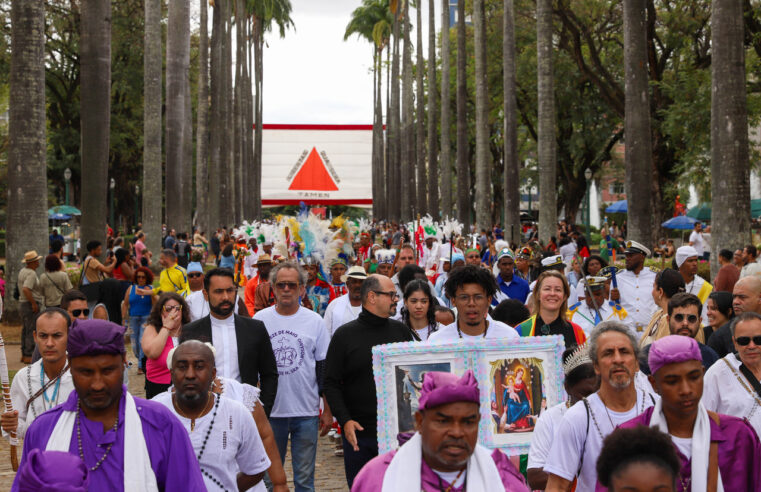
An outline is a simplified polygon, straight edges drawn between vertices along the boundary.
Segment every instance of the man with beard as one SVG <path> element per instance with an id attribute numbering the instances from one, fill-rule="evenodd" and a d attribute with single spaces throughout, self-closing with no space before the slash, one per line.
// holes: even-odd
<path id="1" fill-rule="evenodd" d="M 361 289 L 362 284 L 367 277 L 367 275 L 362 267 L 358 266 L 353 266 L 348 271 L 345 277 L 345 282 L 349 293 L 337 298 L 329 304 L 325 312 L 324 317 L 325 325 L 328 330 L 329 335 L 333 335 L 339 327 L 357 318 L 362 310 Z"/>
<path id="2" fill-rule="evenodd" d="M 397 450 L 376 457 L 366 465 L 355 479 L 351 492 L 400 491 L 416 491 L 431 492 L 444 490 L 458 492 L 463 490 L 525 492 L 529 490 L 523 478 L 504 453 L 497 449 L 492 451 L 478 444 L 479 410 L 479 388 L 472 371 L 468 370 L 461 378 L 453 374 L 440 372 L 427 372 L 424 377 L 419 400 L 419 408 L 415 415 L 417 432 Z"/>
<path id="3" fill-rule="evenodd" d="M 75 389 L 64 403 L 38 417 L 27 430 L 20 467 L 23 468 L 32 449 L 62 451 L 79 456 L 89 470 L 89 489 L 101 491 L 206 491 L 188 435 L 174 416 L 162 405 L 130 395 L 122 382 L 123 369 L 126 363 L 124 340 L 124 328 L 111 322 L 100 320 L 75 320 L 70 327 L 67 345 L 71 373 Z M 11 490 L 20 490 L 17 479 Z"/>
<path id="4" fill-rule="evenodd" d="M 268 416 L 275 401 L 278 376 L 277 367 L 269 336 L 264 324 L 260 321 L 242 317 L 233 313 L 237 297 L 237 291 L 232 270 L 224 268 L 216 268 L 207 272 L 204 281 L 204 297 L 209 302 L 210 314 L 183 327 L 181 339 L 198 339 L 204 341 L 211 341 L 217 350 L 217 368 L 219 375 L 254 386 L 261 385 L 261 401 Z"/>
<path id="5" fill-rule="evenodd" d="M 357 319 L 342 326 L 334 333 L 328 348 L 324 386 L 324 393 L 333 414 L 342 428 L 345 471 L 349 487 L 362 466 L 378 454 L 377 429 L 377 403 L 373 364 L 372 347 L 383 344 L 413 341 L 409 328 L 401 322 L 388 319 L 396 313 L 397 294 L 390 278 L 375 274 L 370 276 L 362 283 L 361 292 L 362 310 Z"/>
<path id="6" fill-rule="evenodd" d="M 574 478 L 578 479 L 576 490 L 580 492 L 594 492 L 597 479 L 595 464 L 599 455 L 604 437 L 611 433 L 617 425 L 635 418 L 655 403 L 655 398 L 635 386 L 635 375 L 637 371 L 638 345 L 629 328 L 621 322 L 607 321 L 596 326 L 588 342 L 589 355 L 600 378 L 600 390 L 568 410 L 559 425 L 544 470 L 549 476 L 546 491 L 565 492 L 570 491 Z"/>
<path id="7" fill-rule="evenodd" d="M 702 305 L 699 299 L 694 295 L 681 292 L 676 294 L 669 300 L 668 307 L 668 322 L 671 335 L 684 336 L 695 339 L 700 335 L 702 340 L 702 333 L 700 320 Z M 707 371 L 719 358 L 714 350 L 696 340 L 701 355 L 701 359 L 703 366 Z M 647 365 L 648 355 L 652 344 L 644 347 L 642 356 L 640 360 L 640 368 L 643 373 L 649 375 L 651 374 L 651 368 Z"/>
<path id="8" fill-rule="evenodd" d="M 188 282 L 191 293 L 187 296 L 186 300 L 190 313 L 190 321 L 194 321 L 202 318 L 210 314 L 209 303 L 204 296 L 203 290 L 204 280 L 204 273 L 201 264 L 197 262 L 191 262 L 188 266 Z M 250 318 L 247 308 L 242 298 L 238 298 L 236 303 L 234 312 L 244 317 Z"/>
<path id="9" fill-rule="evenodd" d="M 631 330 L 635 337 L 641 338 L 642 332 L 646 329 L 655 310 L 656 306 L 651 294 L 656 275 L 650 268 L 644 266 L 645 258 L 651 254 L 650 250 L 636 241 L 627 241 L 625 253 L 626 271 L 616 274 L 618 287 L 610 289 L 610 299 L 619 302 L 629 315 L 622 322 Z"/>

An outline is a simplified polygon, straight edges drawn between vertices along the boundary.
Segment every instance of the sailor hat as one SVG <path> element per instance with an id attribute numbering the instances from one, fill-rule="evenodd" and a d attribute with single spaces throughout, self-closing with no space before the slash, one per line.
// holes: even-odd
<path id="1" fill-rule="evenodd" d="M 651 252 L 649 249 L 640 243 L 631 240 L 627 240 L 625 244 L 626 248 L 625 250 L 625 254 L 630 254 L 635 253 L 642 254 L 647 257 L 650 256 Z"/>

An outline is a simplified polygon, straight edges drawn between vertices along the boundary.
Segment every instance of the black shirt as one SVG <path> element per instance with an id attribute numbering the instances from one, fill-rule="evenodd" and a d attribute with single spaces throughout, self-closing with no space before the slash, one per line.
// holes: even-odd
<path id="1" fill-rule="evenodd" d="M 553 322 L 549 323 L 549 331 L 544 327 L 548 325 L 544 322 L 538 314 L 537 314 L 534 334 L 535 336 L 554 335 L 563 335 L 566 348 L 574 347 L 578 344 L 576 338 L 572 325 L 567 321 L 558 316 Z"/>
<path id="2" fill-rule="evenodd" d="M 722 358 L 731 353 L 735 353 L 735 347 L 732 339 L 732 335 L 730 327 L 731 321 L 726 323 L 712 333 L 705 343 L 716 352 L 719 358 Z"/>
<path id="3" fill-rule="evenodd" d="M 357 319 L 339 327 L 333 335 L 327 353 L 324 392 L 333 415 L 342 426 L 349 420 L 356 420 L 365 430 L 357 436 L 373 436 L 377 434 L 377 406 L 376 389 L 373 371 L 372 348 L 377 345 L 399 342 L 413 341 L 409 329 L 401 322 L 376 316 L 363 308 Z"/>

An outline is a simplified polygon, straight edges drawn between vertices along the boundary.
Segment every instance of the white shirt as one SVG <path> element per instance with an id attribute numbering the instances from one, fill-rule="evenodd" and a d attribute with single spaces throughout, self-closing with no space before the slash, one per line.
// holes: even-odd
<path id="1" fill-rule="evenodd" d="M 697 296 L 703 286 L 706 282 L 703 278 L 696 274 L 692 282 L 685 285 L 685 292 L 688 293 L 693 294 Z M 707 309 L 703 305 L 701 318 L 703 326 L 708 326 Z"/>
<path id="2" fill-rule="evenodd" d="M 594 323 L 596 313 L 594 309 L 588 306 L 585 300 L 581 300 L 581 304 L 575 312 L 570 321 L 579 325 L 584 332 L 587 338 L 589 338 L 593 328 L 597 325 Z M 598 307 L 601 322 L 606 321 L 615 317 L 615 313 L 606 300 Z"/>
<path id="3" fill-rule="evenodd" d="M 329 335 L 331 337 L 340 326 L 356 319 L 361 311 L 361 306 L 351 306 L 349 295 L 348 293 L 333 300 L 327 307 L 323 318 Z"/>
<path id="4" fill-rule="evenodd" d="M 761 398 L 757 395 L 748 381 L 739 369 L 741 362 L 735 354 L 729 354 L 722 359 L 713 364 L 706 372 L 704 378 L 704 387 L 702 402 L 706 409 L 719 413 L 740 418 L 746 418 L 753 427 L 757 434 L 761 435 Z"/>
<path id="5" fill-rule="evenodd" d="M 578 402 L 566 412 L 557 429 L 554 441 L 544 467 L 544 471 L 568 480 L 573 480 L 581 462 L 582 467 L 578 478 L 576 492 L 594 492 L 597 479 L 596 464 L 602 445 L 603 437 L 611 433 L 615 427 L 637 416 L 645 409 L 653 405 L 653 399 L 641 389 L 637 389 L 637 399 L 634 407 L 626 412 L 614 412 L 606 408 L 596 392 L 587 398 L 590 408 L 589 416 L 583 400 Z"/>
<path id="6" fill-rule="evenodd" d="M 483 334 L 475 336 L 468 335 L 463 332 L 458 333 L 457 325 L 457 321 L 441 328 L 430 336 L 427 341 L 436 344 L 457 341 L 461 339 L 472 340 L 479 340 L 483 338 L 490 339 L 510 339 L 519 338 L 518 332 L 513 328 L 501 322 L 491 319 L 489 319 L 485 337 Z"/>
<path id="7" fill-rule="evenodd" d="M 749 263 L 742 267 L 740 275 L 741 278 L 751 275 L 756 275 L 761 276 L 761 264 L 756 261 L 750 261 Z"/>
<path id="8" fill-rule="evenodd" d="M 679 450 L 688 460 L 691 459 L 692 443 L 692 438 L 683 438 L 677 437 L 673 435 L 670 435 L 672 441 L 676 446 Z"/>
<path id="9" fill-rule="evenodd" d="M 258 247 L 256 251 L 249 249 L 249 253 L 244 259 L 244 275 L 249 279 L 257 275 L 258 270 L 256 266 L 258 261 L 259 253 Z"/>
<path id="10" fill-rule="evenodd" d="M 563 262 L 568 266 L 570 266 L 575 255 L 577 250 L 576 244 L 572 240 L 571 242 L 560 247 L 558 253 L 562 256 Z"/>
<path id="11" fill-rule="evenodd" d="M 190 420 L 180 415 L 174 408 L 171 391 L 167 391 L 155 396 L 153 400 L 167 407 L 182 424 L 189 435 L 191 443 L 196 454 L 204 447 L 203 454 L 199 463 L 201 468 L 221 483 L 226 490 L 237 490 L 237 474 L 241 472 L 247 475 L 255 475 L 266 471 L 271 465 L 252 415 L 241 403 L 225 396 L 217 396 L 219 401 L 216 416 L 214 416 L 214 408 L 202 417 L 195 420 L 194 431 L 190 430 Z M 204 474 L 204 482 L 208 490 L 219 490 L 219 486 Z M 176 474 L 183 470 L 175 470 Z"/>
<path id="12" fill-rule="evenodd" d="M 232 314 L 222 321 L 210 315 L 212 333 L 212 343 L 216 350 L 216 367 L 218 372 L 218 376 L 240 381 L 240 373 L 239 369 L 237 341 L 234 322 L 234 315 Z"/>
<path id="13" fill-rule="evenodd" d="M 204 298 L 203 291 L 199 290 L 191 293 L 185 299 L 190 311 L 190 322 L 195 321 L 209 315 L 210 313 L 209 302 Z M 238 314 L 239 304 L 236 299 L 233 310 L 234 314 Z"/>
<path id="14" fill-rule="evenodd" d="M 316 362 L 325 360 L 330 339 L 323 320 L 318 314 L 301 306 L 294 315 L 286 316 L 277 313 L 275 305 L 256 312 L 254 318 L 263 322 L 269 334 L 279 373 L 277 392 L 271 415 L 278 418 L 318 416 L 320 404 L 315 370 Z"/>
<path id="15" fill-rule="evenodd" d="M 689 241 L 697 252 L 699 258 L 702 257 L 704 250 L 702 233 L 693 230 L 689 237 Z"/>
<path id="16" fill-rule="evenodd" d="M 536 423 L 531 442 L 528 458 L 527 469 L 537 468 L 542 470 L 545 465 L 556 434 L 557 429 L 560 422 L 568 409 L 567 402 L 564 401 L 556 405 L 541 413 Z"/>
<path id="17" fill-rule="evenodd" d="M 642 333 L 646 328 L 657 307 L 652 297 L 652 291 L 656 275 L 649 267 L 644 267 L 637 276 L 633 271 L 626 270 L 616 275 L 621 305 L 627 312 L 628 316 L 622 321 L 632 332 L 637 339 L 641 338 Z"/>
<path id="18" fill-rule="evenodd" d="M 13 407 L 18 413 L 17 437 L 23 438 L 30 424 L 42 413 L 67 400 L 74 387 L 70 371 L 68 370 L 62 375 L 57 394 L 53 397 L 55 390 L 56 383 L 48 387 L 46 393 L 51 402 L 46 402 L 43 395 L 38 396 L 32 403 L 27 412 L 26 405 L 30 397 L 39 391 L 42 387 L 40 376 L 43 360 L 41 359 L 34 363 L 19 370 L 14 377 L 11 385 L 10 394 Z M 44 379 L 46 384 L 50 379 L 45 374 Z M 4 436 L 9 435 L 3 431 Z"/>

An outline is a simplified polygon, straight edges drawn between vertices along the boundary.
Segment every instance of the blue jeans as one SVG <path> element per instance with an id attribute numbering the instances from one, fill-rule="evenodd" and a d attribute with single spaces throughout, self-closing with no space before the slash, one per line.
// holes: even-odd
<path id="1" fill-rule="evenodd" d="M 294 484 L 295 492 L 314 492 L 314 477 L 319 425 L 319 417 L 297 417 L 283 418 L 271 417 L 270 422 L 278 450 L 283 462 L 287 451 L 287 444 L 290 435 L 291 445 L 292 465 L 294 477 Z"/>
<path id="2" fill-rule="evenodd" d="M 133 352 L 138 361 L 138 367 L 144 370 L 143 362 L 144 354 L 141 344 L 141 340 L 144 329 L 143 325 L 148 321 L 149 315 L 143 316 L 130 316 L 129 321 L 131 332 L 131 340 Z"/>

